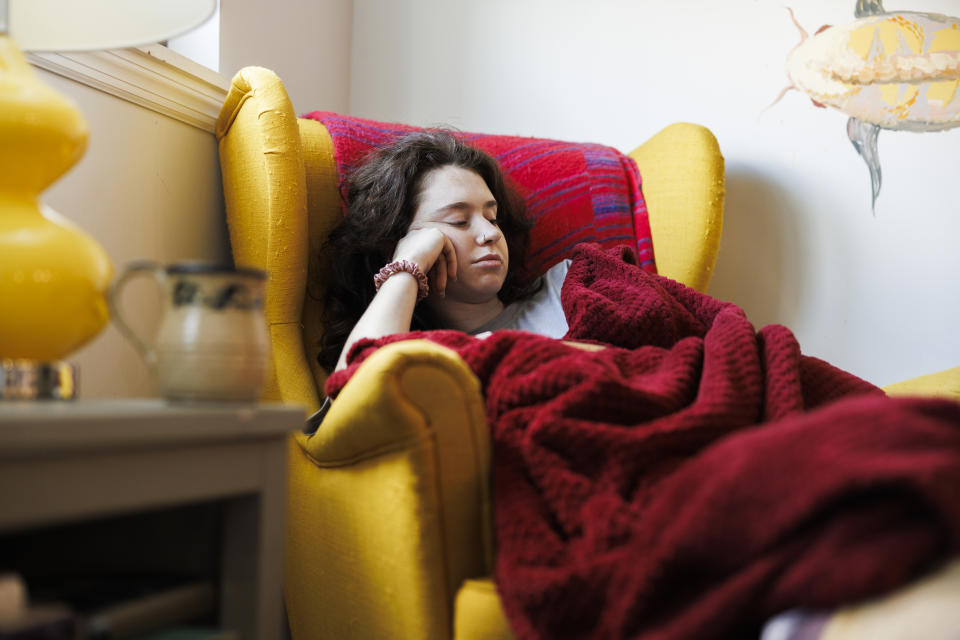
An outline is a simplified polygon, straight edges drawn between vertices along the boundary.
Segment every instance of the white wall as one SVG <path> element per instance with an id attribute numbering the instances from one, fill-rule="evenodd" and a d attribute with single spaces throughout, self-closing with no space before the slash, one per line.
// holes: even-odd
<path id="1" fill-rule="evenodd" d="M 76 166 L 42 195 L 44 202 L 91 234 L 106 250 L 118 272 L 132 260 L 149 259 L 163 263 L 191 259 L 219 262 L 230 260 L 224 214 L 216 141 L 212 134 L 48 72 L 38 71 L 41 79 L 74 101 L 88 120 L 91 129 L 88 151 Z M 83 397 L 156 396 L 156 389 L 147 367 L 111 323 L 98 337 L 67 360 L 80 366 L 80 392 Z M 131 284 L 128 296 L 123 297 L 132 324 L 152 336 L 160 306 L 150 280 Z"/>
<path id="2" fill-rule="evenodd" d="M 244 66 L 261 66 L 274 70 L 284 83 L 296 111 L 299 115 L 314 110 L 326 110 L 343 113 L 347 112 L 350 75 L 350 46 L 352 15 L 352 0 L 345 0 L 221 0 L 220 73 L 229 78 Z"/>
<path id="3" fill-rule="evenodd" d="M 800 37 L 781 2 L 752 0 L 655 2 L 646 0 L 354 0 L 349 109 L 352 115 L 424 125 L 445 124 L 469 130 L 602 142 L 627 152 L 671 121 L 704 123 L 716 134 L 727 162 L 727 200 L 724 236 L 710 294 L 741 304 L 757 326 L 778 321 L 794 329 L 805 352 L 823 358 L 881 385 L 960 364 L 960 252 L 956 248 L 960 222 L 960 130 L 924 134 L 881 131 L 879 145 L 884 181 L 875 215 L 871 212 L 868 171 L 845 135 L 846 115 L 814 107 L 801 93 L 791 93 L 769 111 L 762 112 L 787 82 L 782 62 Z M 852 21 L 855 1 L 809 0 L 794 5 L 798 20 L 811 33 L 823 25 Z M 901 0 L 893 8 L 959 14 L 956 0 Z"/>

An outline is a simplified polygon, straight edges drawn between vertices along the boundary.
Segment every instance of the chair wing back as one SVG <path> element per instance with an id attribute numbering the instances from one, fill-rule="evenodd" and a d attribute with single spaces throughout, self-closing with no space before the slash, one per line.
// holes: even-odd
<path id="1" fill-rule="evenodd" d="M 327 257 L 321 249 L 330 233 L 342 217 L 339 183 L 332 140 L 324 125 L 313 120 L 301 118 L 298 122 L 303 155 L 306 184 L 308 227 L 308 245 L 309 253 L 307 294 L 304 306 L 303 323 L 303 340 L 310 355 L 309 362 L 314 379 L 318 381 L 321 391 L 327 374 L 320 366 L 316 359 L 323 331 L 321 321 L 321 302 L 326 283 L 324 275 L 328 272 L 326 261 Z"/>
<path id="2" fill-rule="evenodd" d="M 308 269 L 308 233 L 306 180 L 298 122 L 284 87 L 273 71 L 249 66 L 236 74 L 216 124 L 228 225 L 233 254 L 237 265 L 257 267 L 269 272 L 265 312 L 271 337 L 273 366 L 267 381 L 264 398 L 305 405 L 309 411 L 319 407 L 318 387 L 306 354 L 302 324 Z"/>
<path id="3" fill-rule="evenodd" d="M 725 191 L 724 160 L 714 135 L 706 127 L 688 123 L 675 123 L 663 129 L 629 154 L 637 162 L 643 183 L 642 189 L 647 204 L 658 272 L 702 292 L 706 290 L 712 275 L 721 237 Z"/>

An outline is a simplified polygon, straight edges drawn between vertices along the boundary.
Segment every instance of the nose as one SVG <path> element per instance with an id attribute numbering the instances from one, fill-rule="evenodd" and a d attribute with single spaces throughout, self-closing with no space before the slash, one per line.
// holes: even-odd
<path id="1" fill-rule="evenodd" d="M 483 217 L 483 222 L 480 223 L 477 235 L 477 242 L 479 245 L 494 244 L 499 241 L 501 234 L 500 228 Z"/>

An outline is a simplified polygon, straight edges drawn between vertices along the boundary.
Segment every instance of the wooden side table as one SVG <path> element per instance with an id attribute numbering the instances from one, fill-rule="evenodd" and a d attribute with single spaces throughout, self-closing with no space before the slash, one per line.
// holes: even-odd
<path id="1" fill-rule="evenodd" d="M 222 500 L 224 512 L 221 543 L 220 624 L 251 640 L 282 638 L 284 625 L 281 587 L 287 440 L 290 432 L 303 426 L 304 414 L 300 407 L 272 405 L 169 404 L 161 400 L 124 399 L 65 402 L 0 402 L 0 534 L 15 533 L 98 518 Z"/>

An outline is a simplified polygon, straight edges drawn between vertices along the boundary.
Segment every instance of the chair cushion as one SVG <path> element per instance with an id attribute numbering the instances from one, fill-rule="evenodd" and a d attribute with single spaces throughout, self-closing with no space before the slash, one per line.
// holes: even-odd
<path id="1" fill-rule="evenodd" d="M 635 250 L 644 268 L 655 273 L 653 249 L 646 206 L 641 189 L 641 179 L 635 160 L 610 147 L 588 143 L 576 143 L 528 137 L 457 133 L 468 143 L 487 152 L 497 160 L 513 184 L 526 199 L 529 216 L 537 222 L 531 234 L 529 262 L 534 273 L 542 273 L 561 260 L 570 256 L 573 246 L 582 242 L 597 242 L 606 248 L 626 243 Z M 323 122 L 332 139 L 341 187 L 352 169 L 357 166 L 370 151 L 418 128 L 406 125 L 379 122 L 314 110 L 303 117 Z"/>

